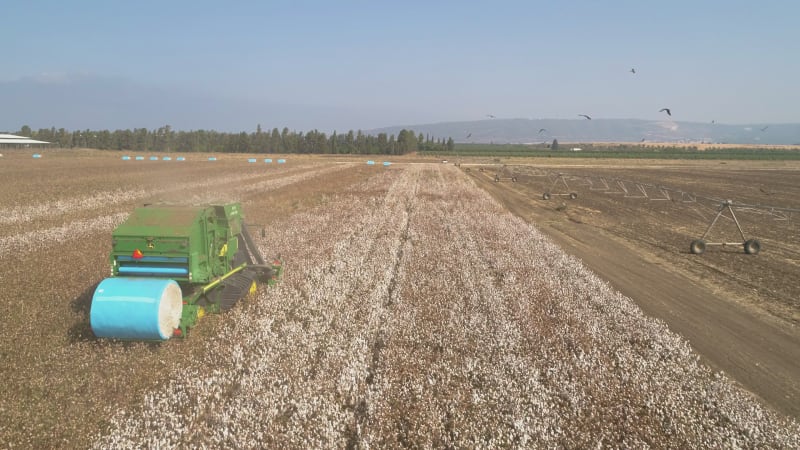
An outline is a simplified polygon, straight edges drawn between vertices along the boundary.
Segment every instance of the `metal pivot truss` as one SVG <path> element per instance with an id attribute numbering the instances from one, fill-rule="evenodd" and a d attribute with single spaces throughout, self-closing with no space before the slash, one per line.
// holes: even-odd
<path id="1" fill-rule="evenodd" d="M 673 203 L 675 205 L 683 205 L 698 214 L 703 221 L 708 221 L 710 217 L 699 209 L 707 207 L 716 214 L 701 237 L 691 242 L 690 250 L 692 254 L 703 254 L 707 246 L 741 246 L 746 254 L 756 255 L 761 251 L 761 243 L 755 238 L 747 238 L 733 209 L 750 214 L 758 214 L 776 221 L 788 222 L 800 216 L 800 209 L 796 208 L 750 204 L 703 195 L 681 189 L 657 184 L 595 174 L 587 175 L 556 172 L 543 168 L 530 165 L 516 165 L 513 172 L 530 177 L 547 177 L 545 184 L 550 183 L 549 188 L 543 193 L 542 198 L 547 201 L 556 195 L 567 196 L 571 199 L 576 199 L 578 194 L 571 190 L 567 180 L 575 181 L 590 191 L 617 195 L 621 198 Z M 736 225 L 741 241 L 729 242 L 706 242 L 708 235 L 721 217 L 730 220 Z M 558 192 L 554 191 L 558 185 Z"/>
<path id="2" fill-rule="evenodd" d="M 502 172 L 496 172 L 494 176 L 494 182 L 506 181 L 517 182 L 517 176 L 512 172 L 504 165 L 502 168 Z"/>
<path id="3" fill-rule="evenodd" d="M 588 187 L 590 191 L 598 191 L 607 194 L 618 194 L 625 198 L 638 199 L 642 199 L 654 201 L 680 201 L 686 203 L 696 201 L 696 195 L 691 193 L 659 185 L 618 178 L 610 178 L 603 176 L 577 176 L 584 180 L 584 185 Z"/>
<path id="4" fill-rule="evenodd" d="M 563 173 L 559 173 L 551 176 L 552 182 L 549 188 L 543 193 L 542 198 L 545 200 L 549 200 L 553 196 L 567 196 L 571 199 L 575 200 L 578 196 L 577 192 L 572 191 L 567 182 L 566 178 Z M 558 185 L 560 187 L 563 185 L 565 192 L 554 192 L 554 188 Z"/>
<path id="5" fill-rule="evenodd" d="M 742 246 L 746 254 L 755 254 L 759 253 L 761 247 L 760 242 L 756 239 L 747 239 L 737 218 L 734 212 L 732 200 L 726 200 L 720 205 L 717 213 L 706 230 L 700 238 L 692 241 L 690 247 L 691 254 L 701 254 L 705 252 L 706 246 Z M 706 242 L 706 237 L 717 222 L 720 217 L 723 217 L 726 212 L 730 213 L 730 219 L 732 219 L 738 230 L 742 241 L 734 242 Z"/>

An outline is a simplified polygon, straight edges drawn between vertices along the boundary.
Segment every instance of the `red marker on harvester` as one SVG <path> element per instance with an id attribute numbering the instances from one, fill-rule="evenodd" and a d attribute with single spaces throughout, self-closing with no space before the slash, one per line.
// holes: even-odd
<path id="1" fill-rule="evenodd" d="M 137 260 L 142 258 L 143 257 L 143 253 L 138 249 L 135 249 L 132 255 L 133 259 Z"/>

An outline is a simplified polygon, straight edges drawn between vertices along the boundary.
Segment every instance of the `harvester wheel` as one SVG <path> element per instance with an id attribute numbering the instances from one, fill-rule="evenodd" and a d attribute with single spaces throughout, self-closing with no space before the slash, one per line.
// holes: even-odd
<path id="1" fill-rule="evenodd" d="M 690 246 L 690 252 L 693 254 L 700 254 L 704 253 L 706 245 L 705 241 L 699 239 L 692 241 L 692 242 Z"/>
<path id="2" fill-rule="evenodd" d="M 759 241 L 755 239 L 750 239 L 752 240 L 747 240 L 744 244 L 744 250 L 746 254 L 750 254 L 754 255 L 759 253 L 760 249 L 760 243 Z"/>
<path id="3" fill-rule="evenodd" d="M 542 196 L 542 197 L 544 200 L 548 200 L 552 197 L 551 196 L 549 192 L 545 192 Z"/>
<path id="4" fill-rule="evenodd" d="M 569 198 L 573 200 L 578 198 L 578 194 L 573 192 L 569 194 Z"/>

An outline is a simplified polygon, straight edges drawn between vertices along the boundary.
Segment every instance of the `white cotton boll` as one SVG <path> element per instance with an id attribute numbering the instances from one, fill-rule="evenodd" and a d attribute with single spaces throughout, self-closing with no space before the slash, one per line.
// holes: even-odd
<path id="1" fill-rule="evenodd" d="M 22 251 L 31 252 L 45 248 L 50 245 L 69 239 L 74 239 L 81 236 L 85 236 L 92 232 L 112 229 L 124 221 L 128 215 L 127 211 L 107 216 L 103 216 L 92 219 L 78 220 L 64 225 L 43 230 L 35 230 L 20 234 L 0 238 L 0 258 Z"/>

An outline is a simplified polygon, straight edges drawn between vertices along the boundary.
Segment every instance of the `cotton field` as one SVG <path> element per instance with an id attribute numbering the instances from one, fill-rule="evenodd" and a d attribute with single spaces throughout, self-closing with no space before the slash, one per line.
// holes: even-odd
<path id="1" fill-rule="evenodd" d="M 643 315 L 639 308 L 528 224 L 507 212 L 455 167 L 439 164 L 395 165 L 376 176 L 369 176 L 325 197 L 319 204 L 273 220 L 259 244 L 264 255 L 281 254 L 285 261 L 285 278 L 275 287 L 265 288 L 221 318 L 215 334 L 190 336 L 186 341 L 199 348 L 191 364 L 173 363 L 161 383 L 143 390 L 141 395 L 123 407 L 110 401 L 101 408 L 107 422 L 90 436 L 95 448 L 401 447 L 733 448 L 742 447 L 799 448 L 800 430 L 797 423 L 773 413 L 723 375 L 705 367 L 687 343 L 660 322 Z M 278 181 L 260 181 L 241 188 L 251 198 L 245 209 L 270 207 L 254 198 L 284 186 L 309 183 L 326 172 L 346 167 L 303 170 L 280 186 Z M 22 234 L 2 238 L 0 245 L 17 250 L 36 245 Z M 106 222 L 90 223 L 86 228 L 106 230 Z M 30 208 L 30 214 L 46 215 L 49 209 Z M 172 343 L 154 351 L 170 351 Z"/>

